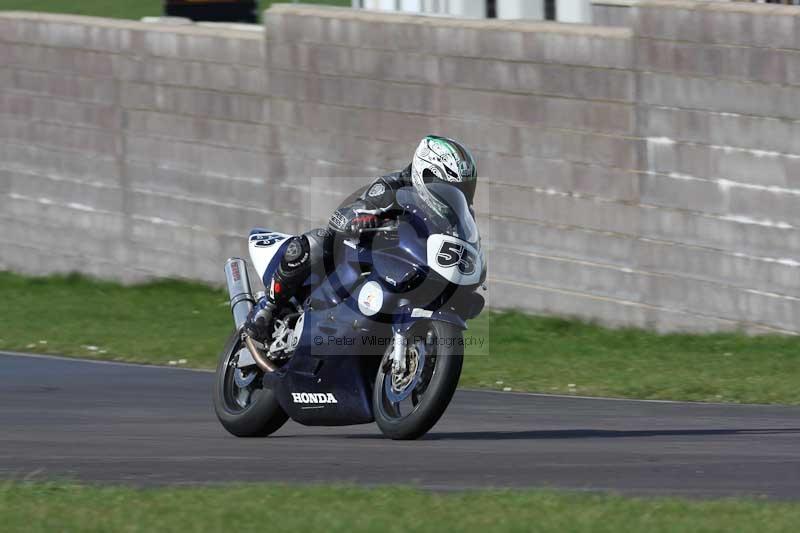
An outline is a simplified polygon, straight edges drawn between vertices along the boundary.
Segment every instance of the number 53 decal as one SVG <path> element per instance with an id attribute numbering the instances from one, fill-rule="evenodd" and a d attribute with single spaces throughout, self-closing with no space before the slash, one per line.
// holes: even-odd
<path id="1" fill-rule="evenodd" d="M 445 240 L 442 244 L 436 257 L 437 263 L 443 267 L 448 267 L 457 266 L 460 272 L 465 275 L 470 275 L 474 273 L 475 269 L 475 263 L 476 257 L 474 253 L 467 249 L 461 244 Z"/>
<path id="2" fill-rule="evenodd" d="M 450 282 L 462 285 L 470 285 L 479 283 L 483 266 L 481 255 L 475 247 L 460 239 L 451 236 L 440 234 L 430 235 L 427 243 L 428 263 L 432 269 Z"/>

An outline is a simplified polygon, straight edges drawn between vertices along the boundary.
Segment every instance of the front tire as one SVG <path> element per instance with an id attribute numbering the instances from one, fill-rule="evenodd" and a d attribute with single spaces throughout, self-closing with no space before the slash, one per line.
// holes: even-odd
<path id="1" fill-rule="evenodd" d="M 410 440 L 420 438 L 435 425 L 448 407 L 458 384 L 463 363 L 463 335 L 461 329 L 451 324 L 434 321 L 417 323 L 408 335 L 407 366 L 414 369 L 413 357 L 422 362 L 418 378 L 412 379 L 405 389 L 403 376 L 394 376 L 385 358 L 391 358 L 392 346 L 387 352 L 377 374 L 373 394 L 373 410 L 376 423 L 384 434 L 394 440 Z"/>
<path id="2" fill-rule="evenodd" d="M 280 406 L 272 390 L 261 387 L 263 373 L 253 367 L 250 371 L 258 373 L 245 390 L 237 386 L 234 376 L 236 369 L 231 363 L 232 359 L 242 347 L 242 342 L 238 332 L 234 332 L 228 340 L 219 360 L 213 392 L 213 401 L 216 414 L 223 427 L 230 433 L 238 437 L 265 437 L 278 430 L 289 418 Z"/>

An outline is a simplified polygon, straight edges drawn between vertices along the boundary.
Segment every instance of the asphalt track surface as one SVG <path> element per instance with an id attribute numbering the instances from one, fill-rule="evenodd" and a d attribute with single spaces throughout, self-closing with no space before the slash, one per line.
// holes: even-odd
<path id="1" fill-rule="evenodd" d="M 280 481 L 285 482 L 347 482 L 372 485 L 405 484 L 440 490 L 487 487 L 552 487 L 587 490 L 609 490 L 638 495 L 675 494 L 693 497 L 760 495 L 784 499 L 800 499 L 800 407 L 624 401 L 459 390 L 446 415 L 425 439 L 413 442 L 396 442 L 384 439 L 374 424 L 336 428 L 304 427 L 290 421 L 273 436 L 265 439 L 238 439 L 228 435 L 217 422 L 209 399 L 213 373 L 167 368 L 0 354 L 0 479 L 64 479 L 145 485 Z"/>

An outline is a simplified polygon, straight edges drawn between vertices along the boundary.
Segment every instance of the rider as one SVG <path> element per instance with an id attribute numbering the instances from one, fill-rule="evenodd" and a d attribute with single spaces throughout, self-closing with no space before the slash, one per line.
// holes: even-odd
<path id="1" fill-rule="evenodd" d="M 437 182 L 452 185 L 463 192 L 471 207 L 477 183 L 477 171 L 475 161 L 469 150 L 460 143 L 452 139 L 430 135 L 422 139 L 413 156 L 412 163 L 403 170 L 377 178 L 368 186 L 350 197 L 330 217 L 328 228 L 320 228 L 290 239 L 278 268 L 270 283 L 265 305 L 257 306 L 245 324 L 245 331 L 256 340 L 263 341 L 269 337 L 269 328 L 274 312 L 292 297 L 309 275 L 313 267 L 322 261 L 326 240 L 337 235 L 348 237 L 358 236 L 363 230 L 378 227 L 382 222 L 382 218 L 395 206 L 395 192 L 402 187 L 413 186 L 423 200 L 435 202 L 426 184 Z"/>

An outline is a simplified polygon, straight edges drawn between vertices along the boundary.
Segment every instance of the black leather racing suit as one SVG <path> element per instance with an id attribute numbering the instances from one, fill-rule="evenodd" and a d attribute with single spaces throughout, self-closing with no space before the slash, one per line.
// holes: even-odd
<path id="1" fill-rule="evenodd" d="M 345 200 L 330 218 L 328 228 L 319 228 L 291 238 L 272 283 L 270 290 L 270 298 L 276 305 L 291 298 L 313 270 L 322 266 L 325 250 L 329 250 L 337 236 L 355 236 L 363 229 L 378 226 L 381 216 L 394 206 L 396 190 L 411 185 L 411 165 L 402 170 L 376 178 L 371 184 L 358 190 Z"/>
<path id="2" fill-rule="evenodd" d="M 329 221 L 329 227 L 332 231 L 344 234 L 357 235 L 359 230 L 378 222 L 370 217 L 379 219 L 381 215 L 390 210 L 395 203 L 395 195 L 397 190 L 402 187 L 411 185 L 411 167 L 410 165 L 403 170 L 376 178 L 371 184 L 364 188 L 358 190 L 345 200 L 339 208 L 334 212 Z"/>

